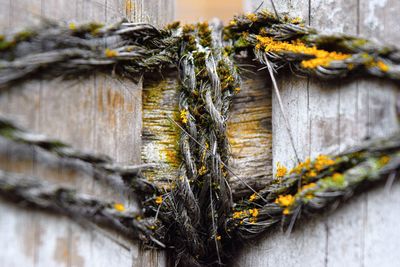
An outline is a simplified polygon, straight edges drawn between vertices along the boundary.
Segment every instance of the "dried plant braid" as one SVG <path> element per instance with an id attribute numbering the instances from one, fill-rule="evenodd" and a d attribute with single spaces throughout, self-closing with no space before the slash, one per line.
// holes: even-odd
<path id="1" fill-rule="evenodd" d="M 122 203 L 105 202 L 86 195 L 79 194 L 74 190 L 49 184 L 32 177 L 27 177 L 12 173 L 0 171 L 0 196 L 7 200 L 21 203 L 22 205 L 63 214 L 75 219 L 85 219 L 98 224 L 107 226 L 117 231 L 122 234 L 132 238 L 141 240 L 144 244 L 161 247 L 165 247 L 162 241 L 164 236 L 162 232 L 162 228 L 155 226 L 160 223 L 153 218 L 143 218 L 143 216 L 126 209 Z"/>
<path id="2" fill-rule="evenodd" d="M 79 75 L 96 70 L 111 70 L 122 76 L 134 77 L 146 72 L 159 71 L 177 61 L 177 53 L 180 40 L 174 33 L 174 29 L 170 27 L 160 30 L 149 24 L 143 23 L 134 23 L 122 21 L 114 25 L 105 26 L 96 23 L 86 24 L 79 26 L 72 24 L 68 27 L 48 22 L 40 28 L 22 31 L 14 35 L 0 38 L 0 88 L 27 78 L 52 78 L 60 76 L 66 76 Z"/>
<path id="3" fill-rule="evenodd" d="M 335 206 L 340 202 L 352 196 L 356 191 L 389 177 L 390 181 L 399 176 L 400 166 L 400 134 L 398 133 L 390 138 L 371 141 L 340 155 L 333 157 L 321 155 L 312 161 L 308 159 L 298 165 L 288 172 L 285 167 L 279 166 L 281 174 L 264 189 L 237 204 L 231 216 L 229 224 L 240 239 L 249 239 L 262 233 L 280 222 L 292 229 L 294 221 L 302 214 L 306 215 L 325 210 L 331 206 Z"/>
<path id="4" fill-rule="evenodd" d="M 272 61 L 276 70 L 288 65 L 295 73 L 309 74 L 324 79 L 348 76 L 350 74 L 366 74 L 398 80 L 400 79 L 400 51 L 397 47 L 380 45 L 366 39 L 340 34 L 327 35 L 319 33 L 314 29 L 304 25 L 302 19 L 282 16 L 278 19 L 273 13 L 264 10 L 254 14 L 243 15 L 235 17 L 225 29 L 225 39 L 230 42 L 236 51 L 248 49 L 253 50 L 256 59 L 263 64 L 268 60 Z"/>
<path id="5" fill-rule="evenodd" d="M 19 145 L 18 150 L 13 152 L 13 159 L 22 159 L 30 156 L 29 149 L 33 147 L 37 155 L 34 157 L 39 161 L 46 161 L 45 164 L 58 164 L 71 169 L 85 172 L 89 175 L 98 180 L 106 182 L 110 186 L 134 195 L 156 194 L 158 190 L 156 186 L 145 179 L 141 174 L 140 170 L 144 168 L 155 167 L 147 165 L 129 165 L 117 163 L 107 156 L 79 151 L 68 145 L 58 140 L 52 139 L 40 134 L 29 132 L 18 126 L 6 117 L 0 116 L 0 141 L 8 143 L 14 146 Z M 49 158 L 50 154 L 53 158 Z"/>

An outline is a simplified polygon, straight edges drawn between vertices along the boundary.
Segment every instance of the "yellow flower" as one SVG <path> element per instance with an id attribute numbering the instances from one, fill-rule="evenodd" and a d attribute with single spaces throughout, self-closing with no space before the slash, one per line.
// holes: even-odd
<path id="1" fill-rule="evenodd" d="M 276 177 L 281 177 L 285 176 L 287 172 L 287 168 L 286 167 L 282 165 L 278 162 L 277 164 Z"/>
<path id="2" fill-rule="evenodd" d="M 105 56 L 109 58 L 110 58 L 114 57 L 118 55 L 117 51 L 113 50 L 107 48 L 105 51 Z"/>
<path id="3" fill-rule="evenodd" d="M 121 203 L 115 203 L 114 205 L 114 209 L 120 212 L 126 211 L 125 210 L 125 208 L 123 204 Z"/>
<path id="4" fill-rule="evenodd" d="M 161 204 L 163 203 L 163 199 L 162 196 L 157 196 L 155 200 L 156 204 L 160 205 Z"/>
<path id="5" fill-rule="evenodd" d="M 182 111 L 181 109 L 180 116 L 182 123 L 186 124 L 188 120 L 187 118 L 188 112 L 186 109 L 183 109 Z"/>
<path id="6" fill-rule="evenodd" d="M 289 195 L 279 195 L 279 196 L 276 200 L 275 198 L 275 203 L 281 206 L 287 207 L 288 206 L 292 205 L 294 203 L 295 199 L 292 195 L 288 194 Z"/>

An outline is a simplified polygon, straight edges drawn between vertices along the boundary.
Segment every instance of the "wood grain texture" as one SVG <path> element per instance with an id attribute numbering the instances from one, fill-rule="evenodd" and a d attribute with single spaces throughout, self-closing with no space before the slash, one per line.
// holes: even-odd
<path id="1" fill-rule="evenodd" d="M 0 96 L 0 113 L 13 116 L 23 126 L 62 140 L 84 150 L 108 154 L 118 162 L 129 163 L 140 163 L 142 90 L 142 82 L 137 83 L 119 79 L 110 75 L 95 74 L 88 77 L 65 81 L 57 79 L 50 81 L 35 81 L 24 84 Z M 162 266 L 166 265 L 164 253 L 149 252 L 121 236 L 90 225 L 73 222 L 67 218 L 28 211 L 0 201 L 0 241 L 0 250 L 1 266 Z M 2 32 L 12 32 L 39 22 L 42 17 L 64 22 L 76 22 L 99 21 L 108 23 L 115 22 L 126 16 L 134 21 L 147 21 L 153 23 L 162 24 L 172 20 L 174 3 L 167 1 L 79 0 L 37 0 L 31 1 L 15 0 L 0 0 L 1 11 L 0 28 Z M 136 208 L 136 202 L 119 192 L 97 183 L 81 173 L 72 173 L 62 166 L 52 166 L 35 162 L 35 151 L 25 161 L 20 162 L 13 158 L 13 148 L 5 147 L 7 158 L 1 157 L 0 164 L 2 168 L 43 177 L 53 182 L 76 188 L 83 192 L 100 196 L 104 199 L 114 200 Z"/>
<path id="2" fill-rule="evenodd" d="M 232 170 L 239 178 L 231 174 L 230 177 L 230 184 L 236 199 L 252 192 L 243 184 L 242 180 L 244 180 L 253 188 L 257 190 L 265 187 L 266 183 L 272 179 L 272 112 L 271 91 L 266 89 L 268 84 L 265 78 L 265 71 L 262 75 L 254 74 L 248 75 L 244 78 L 240 92 L 235 97 L 232 104 L 227 126 L 227 134 L 231 149 L 231 158 L 229 164 Z"/>
<path id="3" fill-rule="evenodd" d="M 237 256 L 236 266 L 393 266 L 400 261 L 398 251 L 400 232 L 395 226 L 400 217 L 399 206 L 400 183 L 396 182 L 389 193 L 381 186 L 350 201 L 334 212 L 330 212 L 319 218 L 313 219 L 300 224 L 290 236 L 280 233 L 267 234 L 262 240 L 252 243 Z M 313 157 L 321 153 L 338 153 L 367 137 L 387 136 L 400 128 L 396 117 L 395 104 L 399 97 L 399 88 L 389 82 L 376 79 L 369 79 L 349 82 L 341 80 L 334 84 L 311 80 L 282 76 L 279 84 L 285 108 L 294 136 L 296 147 L 301 159 L 309 156 Z M 302 16 L 313 27 L 328 32 L 342 32 L 361 35 L 370 38 L 378 37 L 381 42 L 395 43 L 400 40 L 400 32 L 395 13 L 400 9 L 398 1 L 353 0 L 349 1 L 324 0 L 298 1 L 275 1 L 278 11 Z M 274 167 L 278 161 L 292 168 L 295 161 L 275 96 L 273 96 L 273 157 Z M 258 6 L 257 1 L 247 1 L 247 8 L 251 10 Z M 269 7 L 269 0 L 265 5 Z"/>

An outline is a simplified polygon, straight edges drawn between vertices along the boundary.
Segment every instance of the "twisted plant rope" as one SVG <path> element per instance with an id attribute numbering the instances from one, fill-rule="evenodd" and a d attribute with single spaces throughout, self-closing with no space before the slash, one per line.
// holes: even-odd
<path id="1" fill-rule="evenodd" d="M 242 50 L 253 49 L 255 57 L 261 64 L 267 64 L 267 59 L 271 60 L 276 70 L 288 65 L 293 72 L 311 75 L 324 79 L 330 79 L 347 76 L 351 74 L 366 74 L 398 80 L 400 79 L 400 52 L 397 47 L 380 45 L 369 40 L 343 34 L 325 35 L 312 28 L 305 26 L 301 19 L 284 16 L 278 18 L 266 9 L 257 13 L 239 16 L 235 17 L 225 29 L 225 38 L 237 52 Z"/>
<path id="2" fill-rule="evenodd" d="M 272 61 L 275 72 L 287 65 L 295 72 L 313 75 L 325 79 L 345 76 L 351 74 L 367 74 L 399 80 L 400 56 L 397 48 L 377 45 L 367 40 L 343 35 L 321 35 L 315 30 L 303 25 L 300 20 L 261 11 L 255 14 L 237 17 L 226 27 L 204 23 L 182 26 L 174 23 L 160 30 L 148 24 L 123 22 L 107 27 L 95 24 L 61 26 L 49 23 L 44 27 L 0 38 L 0 88 L 6 88 L 27 78 L 48 78 L 98 70 L 109 71 L 133 78 L 139 74 L 165 69 L 172 64 L 178 68 L 180 79 L 179 98 L 180 122 L 175 122 L 182 130 L 179 142 L 182 162 L 178 176 L 169 189 L 159 188 L 141 177 L 137 166 L 132 168 L 116 167 L 109 159 L 77 151 L 57 141 L 30 134 L 5 119 L 0 119 L 0 136 L 12 143 L 39 148 L 58 157 L 81 161 L 107 176 L 115 176 L 124 182 L 119 183 L 140 195 L 143 221 L 116 203 L 108 203 L 80 196 L 67 189 L 59 188 L 4 172 L 0 172 L 0 194 L 4 197 L 78 218 L 85 218 L 98 223 L 106 222 L 115 229 L 152 245 L 173 250 L 175 266 L 220 266 L 228 262 L 238 243 L 261 234 L 280 222 L 290 230 L 299 216 L 321 211 L 350 197 L 353 193 L 388 177 L 390 182 L 397 177 L 400 169 L 400 134 L 381 140 L 371 141 L 336 157 L 320 156 L 312 161 L 308 159 L 289 171 L 282 167 L 278 168 L 277 177 L 263 190 L 255 192 L 237 203 L 233 203 L 229 182 L 229 146 L 226 136 L 226 123 L 232 98 L 240 89 L 240 81 L 236 67 L 233 62 L 234 56 L 245 51 L 264 65 Z"/>

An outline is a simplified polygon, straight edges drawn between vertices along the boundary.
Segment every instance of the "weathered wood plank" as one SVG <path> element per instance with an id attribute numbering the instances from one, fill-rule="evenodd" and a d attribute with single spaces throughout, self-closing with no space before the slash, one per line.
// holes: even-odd
<path id="1" fill-rule="evenodd" d="M 111 155 L 117 161 L 127 163 L 140 163 L 141 103 L 141 82 L 136 83 L 107 76 L 97 74 L 72 81 L 63 81 L 59 80 L 31 82 L 22 85 L 16 90 L 0 95 L 0 113 L 14 115 L 23 126 L 60 139 L 82 149 Z M 1 252 L 2 264 L 9 266 L 114 266 L 165 266 L 165 257 L 163 253 L 158 254 L 145 252 L 136 244 L 102 230 L 90 228 L 85 228 L 65 218 L 16 209 L 11 205 L 0 202 L 0 209 L 4 215 L 0 220 L 0 232 L 6 231 L 11 239 L 17 240 L 16 244 Z M 0 0 L 3 15 L 0 19 L 1 31 L 14 31 L 39 22 L 42 17 L 69 22 L 99 21 L 108 23 L 117 21 L 124 17 L 137 21 L 146 21 L 164 23 L 172 19 L 174 2 L 152 1 L 152 10 L 144 10 L 149 6 L 144 6 L 142 1 L 104 0 L 74 1 L 56 0 L 14 1 Z M 23 164 L 13 162 L 9 155 L 8 162 L 1 161 L 2 168 L 46 177 L 53 177 L 52 182 L 65 184 L 78 188 L 84 192 L 99 195 L 106 199 L 113 199 L 131 206 L 136 204 L 120 193 L 98 184 L 79 173 L 72 173 L 59 166 L 45 166 L 34 161 L 35 154 Z M 31 244 L 30 248 L 24 250 L 24 243 Z M 21 233 L 21 229 L 31 229 L 25 233 Z M 163 2 L 162 7 L 157 9 L 159 2 Z"/>
<path id="2" fill-rule="evenodd" d="M 393 186 L 390 196 L 384 193 L 384 188 L 379 188 L 356 198 L 335 212 L 301 225 L 289 236 L 279 233 L 275 233 L 256 243 L 238 256 L 237 266 L 374 266 L 379 265 L 390 266 L 399 261 L 396 249 L 399 244 L 399 232 L 395 230 L 394 222 L 399 220 L 398 205 L 399 198 L 395 196 L 400 187 L 398 183 Z M 332 85 L 311 80 L 307 83 L 296 78 L 288 78 L 284 76 L 285 81 L 280 82 L 281 93 L 291 128 L 294 133 L 295 144 L 302 160 L 307 156 L 315 156 L 320 153 L 337 153 L 367 137 L 385 136 L 400 128 L 395 113 L 395 102 L 399 94 L 399 89 L 389 82 L 370 78 L 366 81 L 340 82 Z M 400 37 L 393 10 L 399 9 L 397 2 L 383 1 L 348 1 L 312 0 L 301 3 L 297 1 L 275 2 L 279 12 L 286 11 L 308 17 L 312 26 L 325 31 L 344 32 L 352 34 L 360 33 L 367 37 L 377 36 L 386 42 L 397 42 Z M 286 130 L 275 98 L 273 97 L 273 155 L 274 165 L 278 161 L 291 167 L 295 162 Z M 252 10 L 259 5 L 252 1 L 252 5 L 247 4 Z"/>

